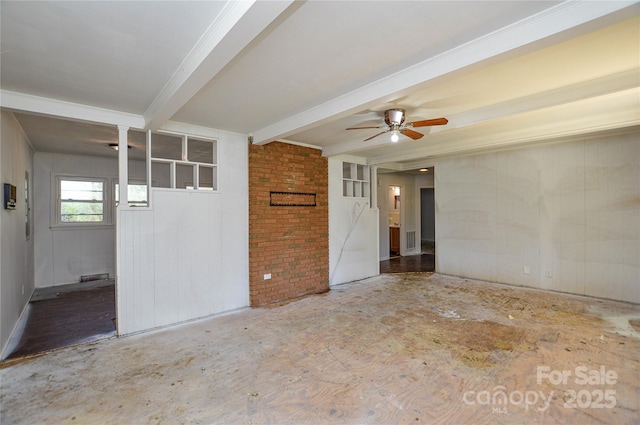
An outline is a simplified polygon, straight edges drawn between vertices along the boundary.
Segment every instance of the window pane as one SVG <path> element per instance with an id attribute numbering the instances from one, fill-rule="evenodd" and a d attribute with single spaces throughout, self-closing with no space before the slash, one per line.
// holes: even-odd
<path id="1" fill-rule="evenodd" d="M 61 222 L 99 222 L 103 221 L 103 204 L 95 202 L 87 202 L 61 201 Z"/>
<path id="2" fill-rule="evenodd" d="M 210 164 L 214 164 L 214 144 L 210 141 L 206 141 L 194 139 L 188 139 L 188 160 L 194 162 L 198 162 Z"/>
<path id="3" fill-rule="evenodd" d="M 215 170 L 213 167 L 199 166 L 199 189 L 204 190 L 216 190 L 217 186 Z"/>
<path id="4" fill-rule="evenodd" d="M 147 189 L 146 185 L 142 184 L 128 184 L 128 200 L 129 206 L 147 206 Z M 119 203 L 119 184 L 116 182 L 114 190 L 114 196 L 116 207 Z"/>
<path id="5" fill-rule="evenodd" d="M 152 157 L 165 159 L 182 160 L 182 138 L 177 136 L 158 134 L 153 133 L 151 141 L 152 149 Z"/>
<path id="6" fill-rule="evenodd" d="M 147 186 L 143 184 L 130 184 L 128 187 L 128 197 L 129 203 L 146 203 L 147 199 Z"/>
<path id="7" fill-rule="evenodd" d="M 171 164 L 168 163 L 152 162 L 152 187 L 169 188 L 171 187 Z"/>
<path id="8" fill-rule="evenodd" d="M 176 188 L 187 189 L 193 189 L 194 183 L 194 166 L 190 165 L 180 164 L 176 164 Z"/>
<path id="9" fill-rule="evenodd" d="M 103 183 L 101 182 L 66 180 L 61 180 L 61 199 L 75 200 L 103 201 Z"/>
<path id="10" fill-rule="evenodd" d="M 346 179 L 351 179 L 351 163 L 347 162 L 344 162 L 342 163 L 343 167 L 343 178 Z"/>

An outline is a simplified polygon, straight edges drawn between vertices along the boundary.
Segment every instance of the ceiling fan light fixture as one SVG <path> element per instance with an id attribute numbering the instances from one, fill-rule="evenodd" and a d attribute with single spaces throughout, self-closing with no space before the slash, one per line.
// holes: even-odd
<path id="1" fill-rule="evenodd" d="M 448 124 L 447 118 L 439 118 L 416 121 L 405 123 L 405 109 L 395 108 L 394 109 L 385 110 L 384 119 L 386 126 L 371 126 L 349 127 L 346 130 L 375 129 L 386 129 L 378 133 L 365 139 L 365 142 L 386 133 L 391 132 L 391 142 L 396 143 L 399 139 L 399 133 L 413 140 L 421 139 L 425 135 L 412 129 L 414 128 Z"/>
<path id="2" fill-rule="evenodd" d="M 120 150 L 119 149 L 119 144 L 117 143 L 110 143 L 109 142 L 108 147 L 116 151 Z M 128 150 L 129 149 L 132 149 L 132 147 L 131 145 L 127 145 Z"/>

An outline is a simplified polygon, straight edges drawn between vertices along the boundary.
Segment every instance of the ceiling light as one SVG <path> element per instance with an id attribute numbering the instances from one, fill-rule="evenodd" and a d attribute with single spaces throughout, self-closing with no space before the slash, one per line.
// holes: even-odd
<path id="1" fill-rule="evenodd" d="M 117 143 L 112 143 L 108 144 L 108 147 L 116 151 L 120 150 L 119 149 L 119 144 Z M 133 147 L 129 145 L 128 144 L 127 148 L 130 149 Z"/>
<path id="2" fill-rule="evenodd" d="M 428 172 L 428 168 L 422 168 L 418 170 L 421 172 Z"/>
<path id="3" fill-rule="evenodd" d="M 398 132 L 397 131 L 393 131 L 391 137 L 391 142 L 395 143 L 396 142 L 399 140 Z"/>

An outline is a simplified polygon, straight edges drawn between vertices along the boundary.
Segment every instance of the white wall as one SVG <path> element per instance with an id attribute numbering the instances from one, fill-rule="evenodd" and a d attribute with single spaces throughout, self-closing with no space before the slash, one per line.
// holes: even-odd
<path id="1" fill-rule="evenodd" d="M 115 276 L 115 227 L 110 217 L 110 225 L 98 226 L 56 227 L 54 222 L 56 190 L 56 175 L 106 178 L 109 196 L 111 196 L 111 184 L 118 179 L 118 159 L 59 154 L 43 152 L 36 152 L 34 159 L 35 174 L 34 179 L 34 193 L 35 259 L 36 263 L 35 278 L 36 287 L 45 287 L 78 282 L 82 275 L 107 273 L 111 276 Z M 129 170 L 129 179 L 146 180 L 143 161 L 132 161 Z"/>
<path id="2" fill-rule="evenodd" d="M 378 247 L 378 235 L 376 231 L 378 220 L 378 208 L 371 208 L 370 199 L 343 197 L 342 172 L 342 165 L 343 161 L 354 163 L 367 164 L 362 158 L 350 156 L 338 156 L 328 158 L 329 184 L 329 242 L 330 286 L 361 279 L 379 274 Z M 372 181 L 371 190 L 375 190 L 375 185 Z"/>
<path id="3" fill-rule="evenodd" d="M 222 132 L 212 135 L 218 139 L 219 177 L 219 192 L 200 192 L 166 189 L 152 190 L 151 208 L 123 209 L 119 211 L 118 228 L 119 266 L 117 280 L 117 310 L 119 334 L 128 334 L 182 322 L 244 307 L 249 306 L 248 249 L 248 153 L 246 135 Z"/>
<path id="4" fill-rule="evenodd" d="M 509 151 L 439 160 L 436 169 L 436 221 L 437 271 L 447 274 L 640 303 L 640 133 L 634 133 Z M 525 266 L 529 268 L 529 274 L 524 273 Z"/>
<path id="5" fill-rule="evenodd" d="M 0 196 L 2 203 L 0 207 L 0 291 L 1 309 L 0 348 L 4 351 L 11 334 L 34 289 L 34 278 L 33 269 L 34 261 L 33 226 L 29 239 L 26 235 L 25 220 L 26 207 L 24 202 L 25 186 L 25 171 L 29 172 L 30 183 L 33 188 L 33 151 L 26 136 L 12 114 L 5 111 L 1 112 L 0 168 L 1 184 L 10 183 L 17 187 L 17 204 L 15 210 L 5 210 L 3 192 Z M 33 189 L 31 191 L 31 198 L 33 201 Z"/>

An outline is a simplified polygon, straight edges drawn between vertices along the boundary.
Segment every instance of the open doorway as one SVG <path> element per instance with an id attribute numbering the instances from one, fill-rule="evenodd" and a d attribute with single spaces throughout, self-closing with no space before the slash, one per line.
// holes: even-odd
<path id="1" fill-rule="evenodd" d="M 434 187 L 434 171 L 432 167 L 418 170 L 384 173 L 379 180 L 379 207 L 381 211 L 380 224 L 380 273 L 431 272 L 435 271 L 435 210 Z"/>
<path id="2" fill-rule="evenodd" d="M 435 207 L 434 188 L 420 188 L 420 211 L 421 233 L 421 254 L 435 255 Z"/>
<path id="3" fill-rule="evenodd" d="M 399 257 L 401 254 L 400 244 L 401 220 L 401 188 L 398 186 L 389 186 L 389 243 L 389 258 Z"/>
<path id="4" fill-rule="evenodd" d="M 118 152 L 105 142 L 100 148 L 100 155 L 85 155 L 57 152 L 36 152 L 34 158 L 34 171 L 31 176 L 35 197 L 31 196 L 34 213 L 30 222 L 36 266 L 34 273 L 35 289 L 5 351 L 5 360 L 12 360 L 63 347 L 116 336 L 117 324 L 116 293 L 116 228 L 119 191 L 119 175 Z M 129 130 L 128 199 L 129 207 L 147 206 L 146 133 Z M 118 140 L 118 128 L 105 127 L 100 130 L 111 140 Z M 85 127 L 69 126 L 82 135 Z"/>

